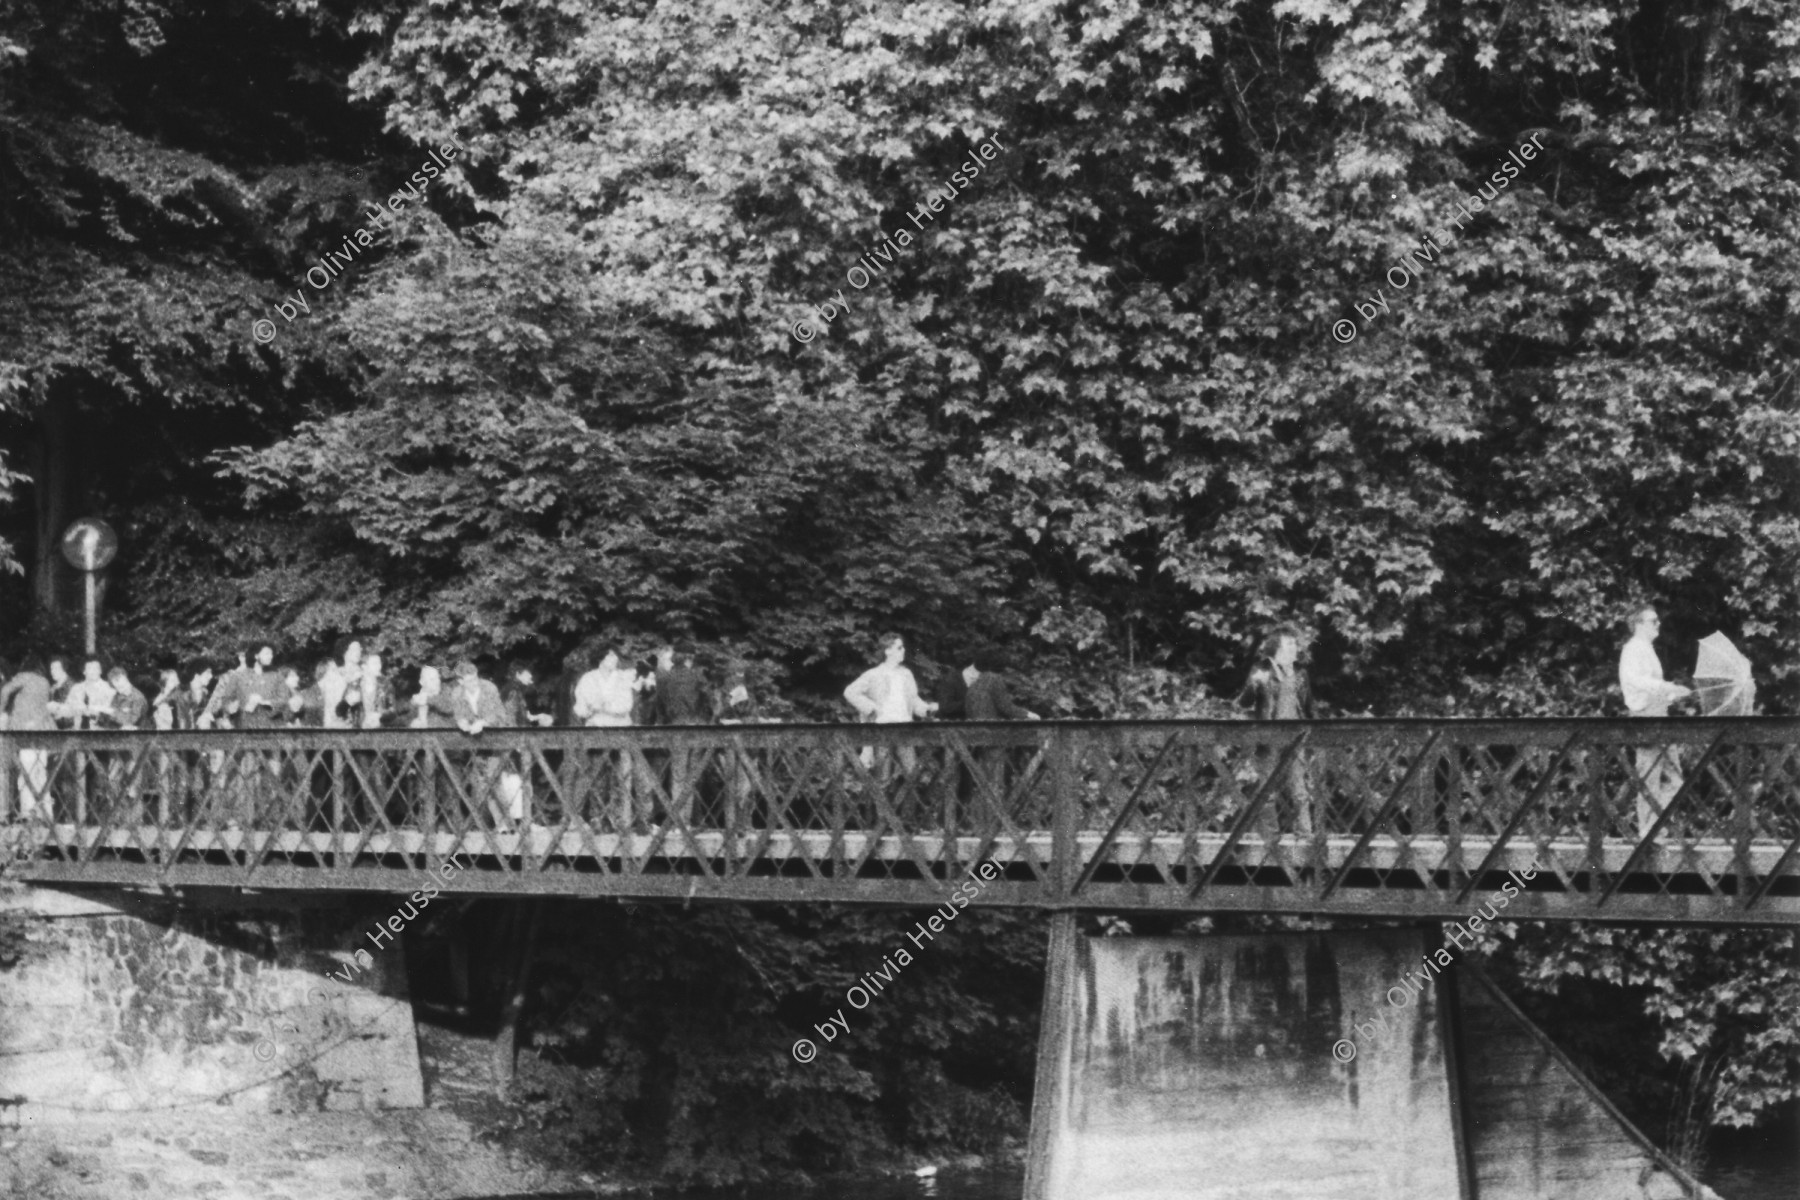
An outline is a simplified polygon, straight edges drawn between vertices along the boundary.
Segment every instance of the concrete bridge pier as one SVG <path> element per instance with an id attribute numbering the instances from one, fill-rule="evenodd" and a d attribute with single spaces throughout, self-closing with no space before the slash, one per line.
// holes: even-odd
<path id="1" fill-rule="evenodd" d="M 263 1111 L 372 1109 L 423 1105 L 423 1085 L 401 933 L 372 949 L 365 935 L 390 900 L 222 892 L 213 901 L 130 889 L 89 889 L 77 894 L 25 885 L 0 884 L 0 923 L 11 931 L 16 960 L 0 969 L 0 1099 L 16 1098 L 22 1122 L 52 1121 L 70 1112 L 144 1110 L 216 1103 Z"/>
<path id="2" fill-rule="evenodd" d="M 1338 1200 L 1667 1200 L 1714 1197 L 1646 1139 L 1476 967 L 1440 957 L 1435 928 L 1228 936 L 1088 938 L 1078 935 L 1072 914 L 1054 916 L 1025 1200 L 1234 1200 L 1254 1196 Z"/>

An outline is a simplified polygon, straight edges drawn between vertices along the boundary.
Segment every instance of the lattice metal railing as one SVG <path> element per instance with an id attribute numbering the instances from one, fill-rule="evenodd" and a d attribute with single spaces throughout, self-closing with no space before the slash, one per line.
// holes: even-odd
<path id="1" fill-rule="evenodd" d="M 41 880 L 410 889 L 409 878 L 458 853 L 476 859 L 479 886 L 492 890 L 915 903 L 936 897 L 982 861 L 1001 872 L 990 899 L 1040 907 L 1220 909 L 1456 915 L 1505 878 L 1529 881 L 1516 916 L 1775 923 L 1800 921 L 1800 721 L 1179 722 L 489 731 L 474 739 L 455 731 L 0 734 L 0 834 L 15 876 Z"/>

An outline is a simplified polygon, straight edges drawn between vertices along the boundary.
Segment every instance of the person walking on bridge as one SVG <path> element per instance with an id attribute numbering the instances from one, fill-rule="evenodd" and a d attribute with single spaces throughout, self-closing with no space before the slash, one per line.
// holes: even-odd
<path id="1" fill-rule="evenodd" d="M 1005 679 L 998 671 L 999 655 L 996 650 L 984 648 L 968 656 L 968 663 L 958 675 L 965 684 L 963 707 L 965 720 L 976 722 L 1039 720 L 1038 714 L 1023 707 L 1015 701 Z M 1003 804 L 1007 794 L 1008 758 L 1013 757 L 1015 773 L 1019 764 L 1016 759 L 1005 747 L 989 745 L 975 749 L 974 756 L 980 773 L 987 786 L 992 803 Z M 959 788 L 958 800 L 965 799 Z"/>
<path id="2" fill-rule="evenodd" d="M 768 769 L 766 758 L 760 766 L 742 740 L 735 739 L 722 765 L 725 781 L 723 827 L 728 833 L 750 828 L 756 819 L 750 803 L 757 794 L 759 774 Z M 773 718 L 764 716 L 761 708 L 749 691 L 747 677 L 741 667 L 735 667 L 727 674 L 723 696 L 717 697 L 718 724 L 728 727 L 773 722 Z"/>
<path id="3" fill-rule="evenodd" d="M 845 688 L 843 695 L 865 723 L 907 723 L 930 716 L 937 711 L 939 705 L 922 701 L 913 672 L 903 665 L 906 653 L 904 638 L 891 632 L 878 640 L 884 657 L 883 662 L 865 672 Z M 910 747 L 902 747 L 899 757 L 904 768 L 909 772 L 915 767 Z M 864 767 L 872 767 L 874 762 L 873 747 L 865 747 L 861 753 Z"/>
<path id="4" fill-rule="evenodd" d="M 1236 701 L 1250 704 L 1258 721 L 1312 719 L 1315 714 L 1308 674 L 1298 664 L 1301 629 L 1285 622 L 1272 629 L 1263 640 L 1258 659 Z M 1307 837 L 1313 833 L 1312 799 L 1304 760 L 1298 752 L 1291 757 L 1275 787 L 1276 795 L 1267 796 L 1255 822 L 1258 831 L 1269 837 L 1291 829 Z M 1270 745 L 1257 746 L 1254 757 L 1256 779 L 1265 781 L 1281 760 L 1282 754 Z M 1280 812 L 1276 810 L 1276 800 L 1281 802 Z"/>
<path id="5" fill-rule="evenodd" d="M 964 703 L 966 720 L 983 722 L 1000 721 L 1039 720 L 1040 715 L 1017 704 L 1004 678 L 996 669 L 998 657 L 994 651 L 983 650 L 971 658 L 962 675 L 967 684 Z"/>
<path id="6" fill-rule="evenodd" d="M 1662 665 L 1653 644 L 1660 631 L 1660 618 L 1654 606 L 1644 605 L 1633 610 L 1626 621 L 1632 635 L 1621 651 L 1619 666 L 1620 688 L 1630 717 L 1666 717 L 1671 704 L 1690 695 L 1692 690 L 1665 680 Z M 1660 814 L 1683 784 L 1676 747 L 1668 745 L 1638 746 L 1634 752 L 1638 783 L 1636 805 L 1640 838 L 1647 836 Z"/>

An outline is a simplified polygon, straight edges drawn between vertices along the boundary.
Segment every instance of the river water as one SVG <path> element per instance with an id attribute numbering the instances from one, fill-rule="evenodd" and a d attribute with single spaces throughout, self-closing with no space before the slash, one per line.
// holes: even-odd
<path id="1" fill-rule="evenodd" d="M 651 1200 L 1020 1200 L 1023 1184 L 1022 1172 L 1016 1170 L 977 1174 L 960 1173 L 942 1178 L 879 1178 L 834 1182 L 810 1191 L 800 1191 L 791 1187 L 774 1187 L 765 1189 L 690 1191 L 656 1191 Z M 553 1197 L 547 1194 L 486 1197 L 482 1200 L 579 1200 L 591 1200 L 592 1193 L 585 1192 Z"/>
<path id="2" fill-rule="evenodd" d="M 805 1193 L 789 1188 L 711 1191 L 658 1191 L 653 1200 L 872 1200 L 1018 1200 L 1022 1193 L 1022 1174 L 1014 1171 L 975 1175 L 961 1173 L 940 1178 L 886 1178 L 836 1182 Z M 1758 1153 L 1741 1165 L 1708 1171 L 1706 1181 L 1725 1200 L 1800 1200 L 1800 1166 L 1783 1155 L 1768 1157 Z M 484 1200 L 577 1200 L 591 1200 L 592 1192 L 561 1197 L 525 1196 L 488 1197 Z"/>

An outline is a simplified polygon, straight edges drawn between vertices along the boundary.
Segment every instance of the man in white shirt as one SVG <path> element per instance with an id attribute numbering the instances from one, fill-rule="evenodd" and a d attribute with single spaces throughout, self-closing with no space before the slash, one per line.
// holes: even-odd
<path id="1" fill-rule="evenodd" d="M 83 663 L 83 679 L 70 689 L 65 702 L 69 712 L 75 717 L 75 729 L 97 729 L 101 718 L 111 714 L 117 692 L 103 677 L 102 664 L 98 658 L 90 656 Z"/>
<path id="2" fill-rule="evenodd" d="M 938 704 L 924 702 L 920 696 L 914 676 L 903 664 L 906 651 L 904 640 L 897 634 L 882 635 L 879 642 L 885 661 L 865 672 L 845 688 L 844 695 L 864 723 L 909 723 L 916 718 L 922 719 L 938 711 Z M 901 745 L 898 749 L 898 757 L 904 771 L 911 775 L 917 765 L 913 747 Z M 875 766 L 874 747 L 865 745 L 859 757 L 867 769 Z M 887 775 L 885 755 L 881 774 Z"/>
<path id="3" fill-rule="evenodd" d="M 1634 611 L 1629 620 L 1632 636 L 1621 652 L 1619 667 L 1620 686 L 1630 717 L 1667 717 L 1670 704 L 1691 695 L 1691 689 L 1665 681 L 1661 664 L 1653 646 L 1661 625 L 1655 608 L 1646 605 Z M 1646 834 L 1683 783 L 1674 746 L 1641 746 L 1635 750 L 1636 769 L 1644 788 L 1637 793 L 1637 811 L 1640 838 Z"/>
<path id="4" fill-rule="evenodd" d="M 622 668 L 617 648 L 608 645 L 603 651 L 598 666 L 581 677 L 573 691 L 574 713 L 577 720 L 590 727 L 622 727 L 631 725 L 634 702 L 642 684 L 633 671 Z M 624 836 L 647 826 L 651 813 L 636 813 L 637 793 L 632 751 L 629 747 L 605 753 L 612 761 L 614 822 L 617 832 Z"/>

